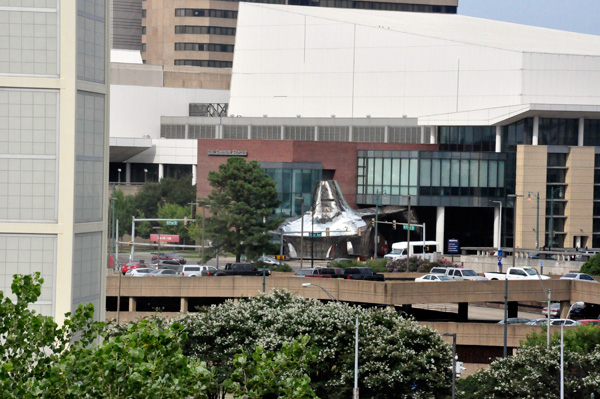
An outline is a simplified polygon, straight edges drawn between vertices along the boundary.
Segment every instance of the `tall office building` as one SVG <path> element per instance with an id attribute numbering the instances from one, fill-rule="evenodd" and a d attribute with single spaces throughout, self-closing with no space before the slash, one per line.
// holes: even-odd
<path id="1" fill-rule="evenodd" d="M 199 1 L 183 0 L 168 2 L 161 0 L 144 0 L 142 4 L 142 55 L 145 63 L 149 64 L 220 68 L 232 68 L 239 1 L 223 0 L 203 0 Z M 383 0 L 361 1 L 331 0 L 255 0 L 254 3 L 270 3 L 322 7 L 370 9 L 393 11 L 408 11 L 434 13 L 456 13 L 458 0 Z"/>
<path id="2" fill-rule="evenodd" d="M 59 323 L 63 321 L 65 313 L 73 311 L 81 303 L 92 303 L 96 307 L 96 319 L 104 319 L 106 254 L 107 176 L 108 139 L 107 130 L 108 88 L 108 31 L 107 27 L 108 11 L 104 0 L 31 0 L 22 6 L 15 2 L 0 2 L 0 290 L 9 293 L 13 275 L 40 272 L 45 281 L 39 300 L 33 307 L 43 314 L 54 316 Z"/>

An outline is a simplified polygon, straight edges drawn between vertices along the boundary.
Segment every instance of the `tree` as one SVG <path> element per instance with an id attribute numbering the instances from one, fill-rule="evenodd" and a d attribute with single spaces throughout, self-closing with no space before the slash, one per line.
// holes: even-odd
<path id="1" fill-rule="evenodd" d="M 186 217 L 190 217 L 190 206 L 182 206 L 177 204 L 167 203 L 159 204 L 157 215 L 157 218 L 166 219 L 183 219 Z M 174 226 L 170 225 L 165 225 L 161 230 L 161 234 L 175 234 L 180 236 L 180 241 L 185 242 L 192 237 L 189 236 L 189 231 L 187 226 L 186 226 L 181 222 Z M 195 220 L 190 219 L 188 223 L 191 224 L 195 224 Z"/>
<path id="2" fill-rule="evenodd" d="M 288 291 L 276 291 L 236 302 L 228 301 L 221 305 L 201 309 L 198 313 L 185 315 L 178 321 L 185 325 L 189 337 L 184 346 L 184 353 L 215 365 L 215 379 L 222 384 L 236 368 L 232 361 L 240 345 L 247 354 L 259 345 L 267 352 L 279 352 L 285 343 L 304 335 L 308 335 L 312 344 L 319 352 L 318 362 L 310 367 L 308 375 L 315 393 L 320 397 L 331 399 L 351 398 L 354 375 L 354 362 L 355 316 L 359 315 L 359 383 L 361 398 L 444 398 L 450 393 L 452 356 L 450 345 L 444 343 L 438 333 L 411 320 L 402 318 L 392 310 L 375 308 L 366 309 L 336 302 L 325 304 L 315 300 L 294 296 Z"/>
<path id="3" fill-rule="evenodd" d="M 219 171 L 211 171 L 208 176 L 208 180 L 213 189 L 208 198 L 211 216 L 206 220 L 206 230 L 211 233 L 214 247 L 235 254 L 236 261 L 240 261 L 242 253 L 252 258 L 263 252 L 268 252 L 271 246 L 270 242 L 271 238 L 269 231 L 274 230 L 279 226 L 281 219 L 272 217 L 279 203 L 275 182 L 264 171 L 256 161 L 248 162 L 239 157 L 230 157 L 227 162 L 219 166 Z"/>
<path id="4" fill-rule="evenodd" d="M 119 220 L 119 229 L 118 236 L 121 237 L 125 234 L 130 234 L 132 221 L 132 216 L 136 216 L 136 208 L 134 196 L 125 196 L 122 190 L 115 190 L 113 196 L 117 199 L 114 205 L 115 213 L 115 221 Z M 109 222 L 112 223 L 112 216 Z M 112 208 L 108 211 L 112 212 Z"/>
<path id="5" fill-rule="evenodd" d="M 580 271 L 581 273 L 585 273 L 596 276 L 600 274 L 600 253 L 597 253 L 597 254 L 591 257 L 581 266 Z"/>

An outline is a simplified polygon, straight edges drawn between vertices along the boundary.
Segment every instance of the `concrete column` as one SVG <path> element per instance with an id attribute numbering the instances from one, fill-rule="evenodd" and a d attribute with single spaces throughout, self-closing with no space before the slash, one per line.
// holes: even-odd
<path id="1" fill-rule="evenodd" d="M 437 142 L 437 126 L 431 126 L 430 133 L 430 144 L 436 144 Z"/>
<path id="2" fill-rule="evenodd" d="M 134 297 L 130 297 L 129 300 L 129 312 L 136 312 L 136 299 Z"/>
<path id="3" fill-rule="evenodd" d="M 584 144 L 584 118 L 582 117 L 578 119 L 578 146 L 583 146 Z"/>
<path id="4" fill-rule="evenodd" d="M 130 163 L 126 163 L 125 166 L 126 167 L 125 172 L 125 181 L 128 185 L 131 181 L 131 165 Z"/>
<path id="5" fill-rule="evenodd" d="M 499 153 L 500 151 L 501 153 L 502 145 L 502 127 L 500 126 L 496 126 L 495 137 L 496 137 L 495 146 L 495 152 Z"/>
<path id="6" fill-rule="evenodd" d="M 247 127 L 247 139 L 250 140 L 251 138 L 252 127 L 253 126 L 249 125 Z"/>
<path id="7" fill-rule="evenodd" d="M 189 124 L 185 124 L 184 131 L 184 138 L 187 139 L 189 138 Z"/>
<path id="8" fill-rule="evenodd" d="M 539 141 L 539 116 L 534 116 L 533 121 L 533 128 L 532 145 L 538 145 Z"/>
<path id="9" fill-rule="evenodd" d="M 192 165 L 192 185 L 196 185 L 197 173 L 197 165 Z"/>
<path id="10" fill-rule="evenodd" d="M 569 301 L 561 301 L 560 304 L 560 318 L 567 318 L 567 315 L 570 309 L 571 305 Z"/>
<path id="11" fill-rule="evenodd" d="M 158 181 L 160 182 L 164 177 L 164 164 L 160 163 L 158 166 Z"/>
<path id="12" fill-rule="evenodd" d="M 493 229 L 494 227 L 493 236 L 493 246 L 497 248 L 501 248 L 501 235 L 500 228 L 501 218 L 500 207 L 494 207 L 494 222 Z"/>
<path id="13" fill-rule="evenodd" d="M 384 142 L 387 143 L 389 142 L 389 126 L 385 126 L 384 129 Z"/>
<path id="14" fill-rule="evenodd" d="M 318 141 L 318 126 L 315 126 L 314 129 L 314 141 Z"/>
<path id="15" fill-rule="evenodd" d="M 458 303 L 458 319 L 461 321 L 468 321 L 468 305 L 470 305 L 466 302 L 462 302 Z"/>
<path id="16" fill-rule="evenodd" d="M 425 126 L 421 126 L 421 130 L 420 141 L 418 142 L 422 143 L 426 143 L 426 128 Z"/>
<path id="17" fill-rule="evenodd" d="M 353 142 L 353 127 L 351 124 L 349 127 L 349 142 Z"/>
<path id="18" fill-rule="evenodd" d="M 444 242 L 445 215 L 445 207 L 439 206 L 437 207 L 436 222 L 436 241 L 438 244 L 438 248 L 443 252 L 445 247 Z"/>
<path id="19" fill-rule="evenodd" d="M 280 140 L 284 140 L 285 138 L 285 127 L 283 124 L 280 128 Z"/>
<path id="20" fill-rule="evenodd" d="M 188 298 L 182 297 L 180 299 L 180 312 L 183 313 L 187 313 L 188 311 Z"/>

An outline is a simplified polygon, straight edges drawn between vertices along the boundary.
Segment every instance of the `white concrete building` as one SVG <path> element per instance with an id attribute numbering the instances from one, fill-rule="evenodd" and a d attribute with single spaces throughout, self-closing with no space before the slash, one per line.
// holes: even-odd
<path id="1" fill-rule="evenodd" d="M 13 275 L 40 272 L 45 281 L 40 299 L 32 308 L 62 323 L 65 313 L 73 311 L 81 303 L 94 303 L 97 320 L 104 320 L 105 298 L 107 188 L 108 154 L 108 49 L 107 8 L 104 2 L 92 1 L 32 0 L 25 5 L 18 2 L 3 2 L 0 6 L 0 289 L 9 295 Z"/>

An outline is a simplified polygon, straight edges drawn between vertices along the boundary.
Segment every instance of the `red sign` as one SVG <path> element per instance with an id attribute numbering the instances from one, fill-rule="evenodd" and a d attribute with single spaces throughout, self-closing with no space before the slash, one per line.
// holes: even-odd
<path id="1" fill-rule="evenodd" d="M 150 237 L 150 241 L 152 241 L 157 242 L 159 239 L 159 235 L 160 237 L 160 242 L 169 242 L 178 243 L 179 241 L 179 235 L 151 234 Z"/>

